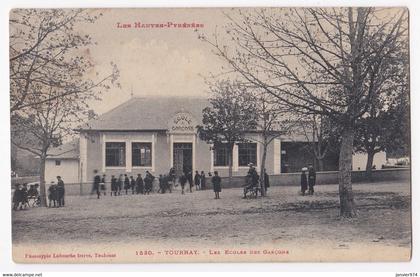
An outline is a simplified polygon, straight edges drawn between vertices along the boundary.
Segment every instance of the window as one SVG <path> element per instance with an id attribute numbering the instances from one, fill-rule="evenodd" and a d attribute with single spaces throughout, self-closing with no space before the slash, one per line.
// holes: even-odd
<path id="1" fill-rule="evenodd" d="M 256 166 L 257 158 L 257 144 L 255 143 L 241 143 L 239 144 L 238 145 L 238 154 L 239 166 L 246 166 L 250 163 L 252 163 Z"/>
<path id="2" fill-rule="evenodd" d="M 55 164 L 56 166 L 60 166 L 61 164 L 61 160 L 55 160 Z"/>
<path id="3" fill-rule="evenodd" d="M 152 166 L 152 143 L 132 143 L 132 166 Z"/>
<path id="4" fill-rule="evenodd" d="M 229 164 L 229 152 L 228 145 L 226 144 L 221 144 L 216 147 L 214 147 L 214 166 L 228 166 Z"/>
<path id="5" fill-rule="evenodd" d="M 126 147 L 125 142 L 106 142 L 106 166 L 112 166 L 121 167 L 125 166 L 126 163 L 125 158 L 125 149 Z"/>

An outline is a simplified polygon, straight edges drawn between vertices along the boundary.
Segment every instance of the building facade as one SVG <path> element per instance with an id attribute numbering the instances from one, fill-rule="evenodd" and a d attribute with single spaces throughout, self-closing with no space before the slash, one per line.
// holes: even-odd
<path id="1" fill-rule="evenodd" d="M 199 138 L 195 127 L 201 123 L 202 111 L 208 104 L 207 99 L 195 98 L 177 98 L 134 98 L 96 119 L 89 121 L 89 123 L 80 130 L 80 178 L 83 183 L 92 179 L 94 170 L 109 176 L 123 174 L 134 175 L 148 171 L 155 175 L 168 173 L 172 166 L 178 174 L 183 171 L 198 171 L 211 172 L 217 170 L 221 176 L 228 176 L 228 158 L 226 148 L 222 146 L 217 148 Z M 235 144 L 233 151 L 233 176 L 245 175 L 248 169 L 248 164 L 252 163 L 258 167 L 260 166 L 262 154 L 262 146 L 259 142 L 261 134 L 251 131 L 247 136 L 247 142 Z M 281 170 L 281 138 L 277 138 L 268 147 L 266 162 L 266 169 L 269 174 L 279 174 Z"/>
<path id="2" fill-rule="evenodd" d="M 45 167 L 45 180 L 47 184 L 53 182 L 57 182 L 57 176 L 61 176 L 66 183 L 80 183 L 80 172 L 79 149 L 79 140 L 77 139 L 66 143 L 58 147 L 52 149 L 48 152 L 48 156 L 46 160 Z"/>
<path id="3" fill-rule="evenodd" d="M 94 176 L 94 170 L 98 170 L 99 174 L 113 175 L 126 174 L 130 176 L 144 175 L 147 170 L 154 175 L 165 174 L 173 167 L 178 174 L 189 171 L 210 172 L 217 170 L 221 176 L 228 176 L 228 152 L 225 146 L 215 147 L 199 138 L 196 126 L 202 123 L 202 110 L 209 105 L 208 100 L 201 98 L 186 98 L 178 97 L 152 98 L 133 98 L 99 117 L 91 120 L 80 129 L 78 169 L 71 169 L 81 182 L 90 182 Z M 266 168 L 269 175 L 299 171 L 303 167 L 315 162 L 310 152 L 310 142 L 301 134 L 296 133 L 288 136 L 280 136 L 272 141 L 268 147 L 266 158 Z M 263 153 L 262 138 L 260 133 L 251 130 L 246 136 L 247 142 L 235 144 L 233 151 L 233 176 L 242 176 L 246 175 L 249 163 L 253 163 L 259 169 Z M 333 153 L 324 160 L 324 170 L 334 171 L 338 169 L 338 154 Z M 360 168 L 358 155 L 357 163 L 356 168 Z"/>

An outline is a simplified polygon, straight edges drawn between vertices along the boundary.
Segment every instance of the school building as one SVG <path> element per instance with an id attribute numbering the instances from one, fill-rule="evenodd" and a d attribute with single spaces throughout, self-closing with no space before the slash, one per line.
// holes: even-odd
<path id="1" fill-rule="evenodd" d="M 208 100 L 203 98 L 181 97 L 161 97 L 139 98 L 135 97 L 94 119 L 89 120 L 87 124 L 79 129 L 80 135 L 77 146 L 77 168 L 74 167 L 74 159 L 61 159 L 60 155 L 55 155 L 49 159 L 46 171 L 63 172 L 57 168 L 67 163 L 72 165 L 63 170 L 69 175 L 75 176 L 82 182 L 88 182 L 93 180 L 95 168 L 100 174 L 113 175 L 126 174 L 135 176 L 140 172 L 143 176 L 147 170 L 155 175 L 168 173 L 172 166 L 177 172 L 195 170 L 208 172 L 217 170 L 221 176 L 228 176 L 228 158 L 226 148 L 222 146 L 217 148 L 198 137 L 196 126 L 202 123 L 202 110 L 209 105 Z M 266 165 L 267 173 L 271 175 L 299 171 L 302 167 L 314 162 L 310 152 L 308 139 L 302 134 L 297 133 L 287 136 L 280 136 L 272 141 L 267 150 Z M 237 143 L 233 150 L 233 176 L 245 176 L 248 170 L 248 164 L 252 163 L 259 169 L 262 156 L 261 133 L 251 129 L 247 135 L 247 142 Z M 324 166 L 326 170 L 338 170 L 338 155 L 331 155 L 324 160 Z M 59 174 L 51 173 L 54 177 Z"/>

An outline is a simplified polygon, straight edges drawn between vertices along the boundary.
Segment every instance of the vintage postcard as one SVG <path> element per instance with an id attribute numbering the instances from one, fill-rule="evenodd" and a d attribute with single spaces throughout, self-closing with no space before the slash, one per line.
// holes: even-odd
<path id="1" fill-rule="evenodd" d="M 396 7 L 256 8 L 14 9 L 10 11 L 10 104 L 12 169 L 11 197 L 13 260 L 17 263 L 128 263 L 186 262 L 356 262 L 410 261 L 412 248 L 410 161 L 409 9 Z"/>

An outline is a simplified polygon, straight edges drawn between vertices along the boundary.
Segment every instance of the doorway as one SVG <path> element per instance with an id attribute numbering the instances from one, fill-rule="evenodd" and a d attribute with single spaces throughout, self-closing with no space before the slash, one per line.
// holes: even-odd
<path id="1" fill-rule="evenodd" d="M 173 146 L 173 163 L 176 175 L 179 176 L 183 173 L 185 173 L 192 172 L 193 148 L 192 143 L 174 143 Z"/>

